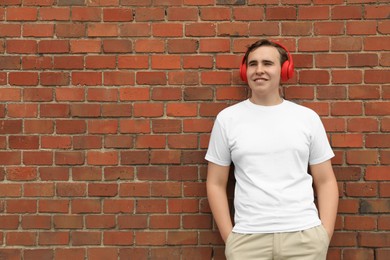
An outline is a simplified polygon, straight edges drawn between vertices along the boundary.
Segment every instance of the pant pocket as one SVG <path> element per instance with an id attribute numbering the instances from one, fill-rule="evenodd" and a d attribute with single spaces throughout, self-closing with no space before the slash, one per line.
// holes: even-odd
<path id="1" fill-rule="evenodd" d="M 319 227 L 320 231 L 321 230 L 323 238 L 327 246 L 329 246 L 330 240 L 329 236 L 324 226 L 321 224 Z"/>

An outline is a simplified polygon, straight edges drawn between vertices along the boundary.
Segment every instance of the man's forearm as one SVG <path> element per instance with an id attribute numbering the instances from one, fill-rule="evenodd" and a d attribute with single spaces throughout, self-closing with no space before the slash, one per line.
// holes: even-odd
<path id="1" fill-rule="evenodd" d="M 317 192 L 319 212 L 320 218 L 322 222 L 330 237 L 333 235 L 334 228 L 337 214 L 338 204 L 338 191 L 337 182 L 334 180 L 329 180 L 328 182 L 324 183 L 318 188 Z"/>
<path id="2" fill-rule="evenodd" d="M 226 189 L 222 187 L 208 183 L 207 186 L 207 191 L 209 204 L 214 218 L 220 232 L 222 238 L 225 242 L 232 229 L 232 221 L 231 221 Z"/>

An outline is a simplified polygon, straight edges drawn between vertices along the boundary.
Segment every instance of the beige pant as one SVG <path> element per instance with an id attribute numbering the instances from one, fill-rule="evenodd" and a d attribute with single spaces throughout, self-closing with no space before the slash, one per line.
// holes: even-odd
<path id="1" fill-rule="evenodd" d="M 260 234 L 245 234 L 231 233 L 226 240 L 225 254 L 228 260 L 290 260 L 325 260 L 329 244 L 329 237 L 326 231 L 322 225 L 302 231 L 295 232 Z"/>

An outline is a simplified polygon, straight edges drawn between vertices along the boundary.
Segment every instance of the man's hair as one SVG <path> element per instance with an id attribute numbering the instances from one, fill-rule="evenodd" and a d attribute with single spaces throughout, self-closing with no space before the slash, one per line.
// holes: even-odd
<path id="1" fill-rule="evenodd" d="M 247 63 L 248 61 L 248 57 L 250 53 L 260 47 L 265 46 L 270 46 L 275 47 L 278 51 L 280 55 L 280 64 L 283 65 L 283 64 L 287 59 L 288 61 L 288 55 L 286 50 L 278 44 L 274 42 L 270 41 L 266 39 L 262 39 L 257 41 L 248 47 L 244 57 L 244 62 Z"/>

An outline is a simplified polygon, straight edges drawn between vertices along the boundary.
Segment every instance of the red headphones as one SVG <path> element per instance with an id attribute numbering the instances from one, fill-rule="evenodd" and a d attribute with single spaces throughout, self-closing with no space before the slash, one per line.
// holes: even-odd
<path id="1" fill-rule="evenodd" d="M 279 43 L 273 42 L 285 50 L 288 56 L 288 60 L 287 60 L 282 64 L 281 71 L 281 79 L 282 81 L 286 81 L 292 77 L 294 73 L 294 65 L 292 57 L 288 50 L 282 45 Z M 246 76 L 247 68 L 246 61 L 244 55 L 240 68 L 240 75 L 241 79 L 245 82 L 248 82 L 247 75 Z M 264 45 L 267 46 L 269 45 Z"/>

